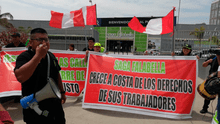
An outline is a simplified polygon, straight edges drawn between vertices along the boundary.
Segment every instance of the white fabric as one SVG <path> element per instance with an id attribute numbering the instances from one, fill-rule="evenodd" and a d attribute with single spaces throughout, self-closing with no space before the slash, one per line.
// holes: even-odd
<path id="1" fill-rule="evenodd" d="M 142 33 L 145 33 L 154 35 L 158 35 L 162 33 L 162 18 L 157 18 L 159 19 L 151 19 L 148 23 L 146 27 L 146 30 Z"/>
<path id="2" fill-rule="evenodd" d="M 83 16 L 84 20 L 84 24 L 87 25 L 86 21 L 87 23 L 87 6 L 83 6 L 85 7 L 82 7 Z"/>
<path id="3" fill-rule="evenodd" d="M 66 28 L 73 27 L 73 23 L 74 19 L 73 21 L 74 15 L 74 13 L 66 13 L 63 15 L 62 24 L 62 28 Z"/>
<path id="4" fill-rule="evenodd" d="M 220 71 L 220 65 L 218 68 L 218 71 Z"/>
<path id="5" fill-rule="evenodd" d="M 79 51 L 76 49 L 72 50 L 75 51 Z M 69 51 L 70 51 L 70 49 L 66 50 Z"/>

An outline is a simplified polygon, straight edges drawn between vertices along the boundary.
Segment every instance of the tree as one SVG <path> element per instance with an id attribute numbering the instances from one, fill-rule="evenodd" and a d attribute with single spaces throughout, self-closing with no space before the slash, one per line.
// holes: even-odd
<path id="1" fill-rule="evenodd" d="M 217 36 L 212 36 L 210 40 L 210 37 L 208 41 L 211 42 L 213 42 L 217 44 L 218 46 L 219 44 L 219 40 Z"/>
<path id="2" fill-rule="evenodd" d="M 29 36 L 29 34 L 32 29 L 31 27 L 28 27 L 26 30 L 23 26 L 22 28 L 20 27 L 17 29 L 13 27 L 10 27 L 12 28 L 8 28 L 6 31 L 2 31 L 0 34 L 0 40 L 2 43 L 0 44 L 5 45 L 6 45 L 12 42 L 12 39 L 11 34 L 13 34 L 15 32 L 19 32 L 20 34 L 20 41 L 25 44 L 26 43 Z"/>
<path id="3" fill-rule="evenodd" d="M 205 29 L 202 25 L 200 28 L 201 29 L 195 28 L 195 29 L 192 33 L 191 31 L 189 35 L 194 35 L 198 40 L 199 38 L 200 48 L 199 48 L 201 51 L 201 39 L 203 38 Z"/>
<path id="4" fill-rule="evenodd" d="M 1 32 L 0 35 L 0 41 L 1 45 L 6 45 L 12 42 L 11 40 L 12 40 L 11 34 L 13 34 L 15 32 L 19 32 L 20 34 L 20 41 L 24 43 L 26 43 L 27 40 L 29 36 L 29 34 L 32 29 L 33 28 L 29 27 L 26 29 L 23 27 L 21 26 L 17 28 L 19 29 L 17 29 L 10 23 L 9 23 L 7 18 L 12 19 L 13 21 L 13 16 L 9 13 L 4 13 L 0 15 L 0 25 L 6 28 L 6 31 Z"/>
<path id="5" fill-rule="evenodd" d="M 14 26 L 10 23 L 9 23 L 7 18 L 12 19 L 13 21 L 13 16 L 9 13 L 2 13 L 4 14 L 0 14 L 0 25 L 4 27 L 9 28 L 13 27 Z"/>

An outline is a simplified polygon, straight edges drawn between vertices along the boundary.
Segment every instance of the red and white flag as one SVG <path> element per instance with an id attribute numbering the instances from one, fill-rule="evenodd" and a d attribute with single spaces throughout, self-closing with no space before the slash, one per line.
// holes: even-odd
<path id="1" fill-rule="evenodd" d="M 141 33 L 145 33 L 153 35 L 158 35 L 165 34 L 173 32 L 174 18 L 174 12 L 175 8 L 169 12 L 165 17 L 161 18 L 151 19 L 148 23 L 146 27 L 146 28 L 142 26 L 138 19 L 134 16 L 130 22 L 129 21 L 128 25 L 131 29 Z"/>
<path id="2" fill-rule="evenodd" d="M 72 11 L 69 13 L 61 13 L 53 11 L 51 11 L 51 19 L 49 23 L 49 24 L 51 27 L 60 28 L 78 27 L 84 27 L 86 25 L 97 25 L 96 18 L 97 18 L 96 13 L 96 3 L 95 5 L 82 7 L 82 8 L 78 10 Z"/>

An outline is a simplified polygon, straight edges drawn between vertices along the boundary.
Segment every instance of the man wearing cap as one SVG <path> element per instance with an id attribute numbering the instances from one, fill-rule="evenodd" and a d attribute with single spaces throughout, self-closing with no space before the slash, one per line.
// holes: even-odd
<path id="1" fill-rule="evenodd" d="M 192 49 L 190 44 L 185 44 L 182 48 L 182 50 L 180 54 L 178 55 L 181 56 L 192 56 L 191 51 L 192 53 Z M 170 54 L 173 56 L 176 54 L 173 52 Z M 197 59 L 199 59 L 201 58 L 197 55 L 196 54 Z"/>
<path id="2" fill-rule="evenodd" d="M 25 44 L 24 45 L 21 41 L 20 43 L 20 34 L 16 32 L 11 35 L 12 37 L 12 42 L 5 46 L 6 48 L 17 47 L 26 47 Z"/>
<path id="3" fill-rule="evenodd" d="M 91 38 L 88 39 L 88 47 L 86 47 L 81 51 L 87 51 L 85 50 L 94 51 L 94 47 L 95 39 L 91 37 Z"/>
<path id="4" fill-rule="evenodd" d="M 100 52 L 101 50 L 101 44 L 99 43 L 95 43 L 94 46 L 94 51 L 96 52 Z"/>

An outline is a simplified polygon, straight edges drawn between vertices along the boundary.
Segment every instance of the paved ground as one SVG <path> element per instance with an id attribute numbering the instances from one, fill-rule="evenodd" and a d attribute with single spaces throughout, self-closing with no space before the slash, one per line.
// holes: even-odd
<path id="1" fill-rule="evenodd" d="M 65 113 L 66 119 L 67 124 L 147 124 L 162 124 L 160 123 L 167 124 L 210 124 L 211 122 L 214 111 L 216 107 L 217 101 L 217 99 L 211 102 L 210 107 L 209 109 L 210 113 L 204 114 L 200 114 L 199 111 L 201 110 L 203 103 L 204 99 L 197 93 L 196 96 L 195 103 L 193 107 L 192 118 L 190 119 L 179 120 L 162 118 L 143 115 L 125 113 L 121 112 L 117 112 L 104 110 L 86 109 L 82 109 L 82 103 L 81 101 L 82 97 L 81 95 L 78 99 L 74 98 L 68 98 L 65 104 L 63 105 Z M 20 104 L 18 103 L 14 103 L 11 101 L 4 103 L 3 105 L 10 114 L 12 118 L 15 122 L 15 124 L 25 124 L 22 119 L 22 109 Z M 203 80 L 199 78 L 198 77 L 197 84 L 197 85 L 203 82 Z"/>

